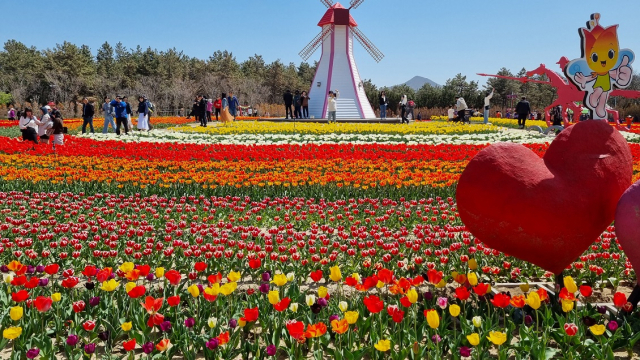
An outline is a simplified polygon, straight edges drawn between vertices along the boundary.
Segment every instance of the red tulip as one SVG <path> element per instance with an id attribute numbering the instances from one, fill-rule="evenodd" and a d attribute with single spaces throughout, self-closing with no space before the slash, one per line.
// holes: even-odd
<path id="1" fill-rule="evenodd" d="M 496 294 L 491 301 L 492 304 L 497 307 L 503 309 L 509 306 L 510 304 L 510 300 L 511 300 L 510 296 L 502 293 L 498 294 Z"/>
<path id="2" fill-rule="evenodd" d="M 128 292 L 128 294 L 131 298 L 135 298 L 134 299 L 142 296 L 145 294 L 146 290 L 145 286 L 141 285 L 137 286 L 136 286 Z"/>
<path id="3" fill-rule="evenodd" d="M 585 297 L 590 297 L 592 294 L 592 290 L 591 286 L 587 285 L 581 285 L 579 289 L 582 296 Z"/>
<path id="4" fill-rule="evenodd" d="M 258 258 L 254 259 L 249 260 L 249 267 L 254 270 L 259 268 L 261 265 L 261 260 Z"/>
<path id="5" fill-rule="evenodd" d="M 381 302 L 380 298 L 374 295 L 370 295 L 364 298 L 363 302 L 369 311 L 374 314 L 379 312 L 383 310 L 384 306 L 383 300 Z"/>
<path id="6" fill-rule="evenodd" d="M 314 282 L 318 282 L 319 281 L 323 278 L 323 274 L 322 270 L 317 270 L 310 273 L 310 277 Z M 347 285 L 351 286 L 355 286 L 353 285 L 351 285 L 347 284 Z M 352 279 L 355 281 L 355 279 L 351 278 Z"/>
<path id="7" fill-rule="evenodd" d="M 480 283 L 473 287 L 473 291 L 479 296 L 484 296 L 487 292 L 489 289 L 489 285 L 484 283 Z"/>
<path id="8" fill-rule="evenodd" d="M 455 291 L 455 297 L 460 300 L 462 301 L 466 301 L 470 297 L 470 293 L 468 289 L 465 287 L 457 287 Z"/>
<path id="9" fill-rule="evenodd" d="M 305 330 L 305 324 L 302 322 L 295 320 L 291 320 L 286 322 L 286 327 L 288 331 L 290 336 L 296 340 L 298 340 L 304 336 Z"/>
<path id="10" fill-rule="evenodd" d="M 69 289 L 73 288 L 79 283 L 79 279 L 76 277 L 70 276 L 62 281 L 61 285 L 65 288 Z"/>
<path id="11" fill-rule="evenodd" d="M 24 290 L 21 290 L 15 293 L 12 293 L 12 300 L 19 303 L 20 302 L 22 302 L 28 299 L 29 298 L 29 294 L 28 292 Z"/>
<path id="12" fill-rule="evenodd" d="M 45 271 L 48 275 L 53 275 L 57 273 L 59 270 L 60 266 L 57 264 L 52 264 L 45 266 L 44 272 Z"/>
<path id="13" fill-rule="evenodd" d="M 96 280 L 101 283 L 108 280 L 112 273 L 112 268 L 111 268 L 108 267 L 101 270 L 96 273 Z"/>
<path id="14" fill-rule="evenodd" d="M 279 312 L 281 312 L 287 309 L 289 306 L 291 302 L 290 298 L 286 297 L 279 302 L 273 305 L 274 309 Z"/>
<path id="15" fill-rule="evenodd" d="M 230 339 L 230 335 L 228 331 L 225 332 L 220 334 L 217 338 L 219 342 L 219 345 L 223 345 L 228 343 Z"/>
<path id="16" fill-rule="evenodd" d="M 88 320 L 83 323 L 83 325 L 82 325 L 85 331 L 91 331 L 95 328 L 96 324 L 94 321 Z"/>
<path id="17" fill-rule="evenodd" d="M 220 283 L 222 280 L 222 275 L 219 271 L 217 274 L 213 274 L 208 276 L 207 279 L 211 284 Z"/>
<path id="18" fill-rule="evenodd" d="M 377 274 L 378 280 L 388 285 L 394 282 L 394 275 L 392 271 L 385 268 L 384 268 L 380 270 L 379 270 Z"/>
<path id="19" fill-rule="evenodd" d="M 134 338 L 126 342 L 125 340 L 123 343 L 123 347 L 125 351 L 132 351 L 135 349 L 136 345 L 136 339 Z"/>
<path id="20" fill-rule="evenodd" d="M 202 271 L 206 270 L 207 266 L 207 264 L 203 262 L 196 262 L 194 266 L 194 270 L 198 272 L 202 272 Z"/>
<path id="21" fill-rule="evenodd" d="M 151 296 L 147 296 L 144 303 L 140 303 L 147 312 L 148 314 L 152 315 L 159 311 L 162 306 L 164 298 L 158 298 L 156 299 Z"/>
<path id="22" fill-rule="evenodd" d="M 180 304 L 180 297 L 179 295 L 175 295 L 167 298 L 167 302 L 170 307 L 174 307 Z"/>
<path id="23" fill-rule="evenodd" d="M 440 283 L 443 277 L 443 272 L 435 270 L 436 269 L 429 269 L 427 273 L 428 281 L 432 284 L 436 285 L 436 284 Z"/>
<path id="24" fill-rule="evenodd" d="M 85 308 L 85 304 L 84 301 L 75 301 L 77 302 L 73 302 L 73 311 L 76 313 L 82 312 Z"/>
<path id="25" fill-rule="evenodd" d="M 179 284 L 181 280 L 181 275 L 178 271 L 174 270 L 168 270 L 164 275 L 167 280 L 168 280 L 170 284 L 175 286 L 179 285 Z"/>
<path id="26" fill-rule="evenodd" d="M 39 296 L 34 300 L 34 305 L 39 312 L 46 312 L 51 308 L 52 304 L 52 299 L 48 297 L 43 296 Z"/>
<path id="27" fill-rule="evenodd" d="M 619 308 L 623 307 L 627 302 L 627 298 L 625 294 L 620 292 L 616 292 L 614 295 L 613 300 L 614 305 Z"/>
<path id="28" fill-rule="evenodd" d="M 565 323 L 564 325 L 564 329 L 567 335 L 570 336 L 574 336 L 576 335 L 578 331 L 578 327 L 575 324 L 571 323 Z"/>
<path id="29" fill-rule="evenodd" d="M 393 321 L 397 323 L 399 323 L 403 320 L 405 312 L 401 310 L 395 305 L 391 305 L 387 307 L 387 312 L 389 316 L 391 316 Z"/>
<path id="30" fill-rule="evenodd" d="M 246 309 L 244 311 L 244 315 L 241 319 L 246 322 L 253 322 L 257 320 L 259 316 L 259 312 L 258 307 L 254 307 L 256 308 Z"/>

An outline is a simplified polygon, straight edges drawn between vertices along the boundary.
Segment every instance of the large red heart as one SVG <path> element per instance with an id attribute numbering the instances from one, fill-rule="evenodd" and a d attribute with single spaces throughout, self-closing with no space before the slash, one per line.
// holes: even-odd
<path id="1" fill-rule="evenodd" d="M 628 144 L 621 134 L 603 121 L 584 121 L 561 132 L 552 143 L 543 158 L 520 144 L 506 143 L 493 144 L 476 155 L 470 162 L 462 174 L 458 184 L 456 197 L 461 218 L 469 231 L 488 246 L 558 274 L 582 254 L 613 220 L 617 203 L 621 195 L 630 185 L 633 171 L 632 158 Z"/>
<path id="2" fill-rule="evenodd" d="M 624 251 L 627 257 L 637 274 L 640 272 L 640 180 L 625 191 L 619 201 L 615 216 L 615 229 L 618 240 Z"/>

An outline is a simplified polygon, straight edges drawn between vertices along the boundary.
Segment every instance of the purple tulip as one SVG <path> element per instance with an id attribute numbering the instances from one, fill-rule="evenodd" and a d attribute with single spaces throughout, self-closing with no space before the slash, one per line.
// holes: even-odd
<path id="1" fill-rule="evenodd" d="M 312 312 L 312 313 L 317 314 L 321 311 L 322 307 L 318 304 L 320 303 L 313 303 L 310 308 Z"/>
<path id="2" fill-rule="evenodd" d="M 39 265 L 37 266 L 36 267 L 36 272 L 40 273 L 44 272 L 45 268 L 43 265 Z"/>
<path id="3" fill-rule="evenodd" d="M 3 265 L 1 266 L 0 267 L 0 271 L 3 273 L 8 273 L 10 271 L 8 267 L 9 266 Z"/>
<path id="4" fill-rule="evenodd" d="M 596 308 L 598 313 L 602 314 L 606 314 L 607 310 L 605 306 L 597 306 Z"/>
<path id="5" fill-rule="evenodd" d="M 334 320 L 339 320 L 340 318 L 339 316 L 334 314 L 335 315 L 331 315 L 329 318 L 329 323 L 330 323 Z"/>
<path id="6" fill-rule="evenodd" d="M 98 338 L 99 338 L 103 341 L 107 341 L 109 339 L 110 335 L 109 330 L 101 332 L 98 334 Z"/>
<path id="7" fill-rule="evenodd" d="M 79 340 L 79 338 L 77 335 L 73 334 L 69 335 L 66 341 L 67 345 L 72 346 L 78 345 L 77 344 Z"/>
<path id="8" fill-rule="evenodd" d="M 263 273 L 262 274 L 262 281 L 263 281 L 267 282 L 271 280 L 271 276 L 270 273 L 266 272 L 265 272 Z"/>
<path id="9" fill-rule="evenodd" d="M 215 350 L 219 345 L 219 340 L 216 338 L 212 338 L 206 343 L 206 347 L 211 350 Z"/>
<path id="10" fill-rule="evenodd" d="M 531 326 L 533 322 L 533 318 L 529 315 L 526 315 L 524 319 L 524 322 L 526 326 Z"/>
<path id="11" fill-rule="evenodd" d="M 26 357 L 29 359 L 33 359 L 39 355 L 40 351 L 38 348 L 33 348 L 29 350 L 28 350 L 26 354 Z"/>
<path id="12" fill-rule="evenodd" d="M 154 348 L 154 343 L 152 342 L 146 342 L 142 347 L 142 349 L 145 354 L 149 354 L 153 352 Z"/>
<path id="13" fill-rule="evenodd" d="M 48 285 L 49 281 L 49 279 L 47 278 L 40 278 L 39 281 L 38 286 L 42 287 L 46 287 Z"/>
<path id="14" fill-rule="evenodd" d="M 464 357 L 470 357 L 471 355 L 471 349 L 465 346 L 462 346 L 459 351 L 461 356 Z"/>
<path id="15" fill-rule="evenodd" d="M 184 323 L 187 328 L 192 328 L 195 324 L 195 319 L 191 317 L 185 319 Z"/>
<path id="16" fill-rule="evenodd" d="M 431 337 L 433 338 L 431 338 L 434 343 L 439 343 L 441 341 L 441 337 L 437 334 L 436 334 Z"/>
<path id="17" fill-rule="evenodd" d="M 200 292 L 202 293 L 204 292 L 204 288 L 202 284 L 197 284 L 197 286 Z"/>
<path id="18" fill-rule="evenodd" d="M 618 329 L 618 323 L 614 320 L 610 321 L 609 322 L 607 325 L 607 329 L 613 332 Z"/>
<path id="19" fill-rule="evenodd" d="M 588 316 L 584 316 L 582 320 L 585 326 L 586 325 L 588 327 L 592 326 L 596 324 L 596 320 L 593 318 Z"/>
<path id="20" fill-rule="evenodd" d="M 95 283 L 91 282 L 86 282 L 84 285 L 87 290 L 93 290 L 95 287 Z"/>
<path id="21" fill-rule="evenodd" d="M 115 274 L 113 273 L 111 273 L 107 280 L 115 279 Z"/>
<path id="22" fill-rule="evenodd" d="M 89 305 L 92 307 L 98 306 L 100 302 L 100 297 L 98 296 L 94 297 L 92 297 L 89 301 Z"/>
<path id="23" fill-rule="evenodd" d="M 149 273 L 146 277 L 146 280 L 149 281 L 153 281 L 155 279 L 154 274 Z"/>
<path id="24" fill-rule="evenodd" d="M 270 345 L 266 347 L 266 352 L 268 356 L 274 356 L 276 354 L 277 350 L 276 346 L 274 345 Z"/>
<path id="25" fill-rule="evenodd" d="M 327 300 L 324 298 L 319 298 L 317 301 L 318 305 L 322 307 L 326 307 L 328 304 Z"/>
<path id="26" fill-rule="evenodd" d="M 428 292 L 425 292 L 423 296 L 424 296 L 425 301 L 431 301 L 433 298 L 433 294 L 431 292 L 427 291 Z"/>
<path id="27" fill-rule="evenodd" d="M 228 325 L 230 329 L 235 329 L 237 326 L 237 320 L 235 319 L 230 319 Z"/>
<path id="28" fill-rule="evenodd" d="M 264 283 L 260 285 L 259 289 L 262 294 L 266 294 L 268 293 L 270 289 L 270 285 L 268 283 Z"/>
<path id="29" fill-rule="evenodd" d="M 26 273 L 29 274 L 33 274 L 35 271 L 35 267 L 32 265 L 27 265 L 27 268 Z"/>
<path id="30" fill-rule="evenodd" d="M 160 329 L 164 332 L 169 332 L 167 331 L 171 330 L 171 324 L 170 322 L 165 320 L 160 325 Z"/>
<path id="31" fill-rule="evenodd" d="M 84 346 L 84 352 L 88 354 L 92 354 L 95 352 L 96 344 L 94 343 L 89 343 Z"/>

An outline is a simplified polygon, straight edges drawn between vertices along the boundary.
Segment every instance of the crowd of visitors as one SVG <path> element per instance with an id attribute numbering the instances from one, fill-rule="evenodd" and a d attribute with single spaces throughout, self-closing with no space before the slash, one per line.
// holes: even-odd
<path id="1" fill-rule="evenodd" d="M 235 121 L 240 112 L 240 104 L 238 99 L 231 91 L 229 94 L 223 93 L 214 100 L 203 94 L 198 94 L 194 100 L 191 111 L 187 116 L 187 118 L 194 117 L 196 122 L 199 122 L 201 127 L 206 127 L 209 122 L 213 121 L 213 116 L 215 116 L 215 120 L 227 123 Z"/>
<path id="2" fill-rule="evenodd" d="M 51 142 L 55 150 L 55 145 L 63 145 L 64 141 L 64 133 L 66 133 L 66 129 L 63 125 L 63 118 L 53 102 L 40 108 L 41 114 L 40 119 L 36 116 L 31 108 L 25 108 L 19 118 L 19 127 L 21 131 L 23 141 L 31 141 L 35 144 L 42 143 L 48 144 Z"/>

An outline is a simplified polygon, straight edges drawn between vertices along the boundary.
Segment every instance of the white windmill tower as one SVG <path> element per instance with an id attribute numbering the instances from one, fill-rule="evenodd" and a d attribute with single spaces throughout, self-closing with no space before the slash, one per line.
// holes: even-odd
<path id="1" fill-rule="evenodd" d="M 350 14 L 350 10 L 358 7 L 365 0 L 351 0 L 349 9 L 345 8 L 339 3 L 333 4 L 332 0 L 320 0 L 328 9 L 318 24 L 323 30 L 298 54 L 306 61 L 322 45 L 322 54 L 316 70 L 315 76 L 309 92 L 309 115 L 315 118 L 327 118 L 327 95 L 330 90 L 339 90 L 340 95 L 337 101 L 337 111 L 336 118 L 341 119 L 370 119 L 375 118 L 375 113 L 367 98 L 363 84 L 357 68 L 353 53 L 353 39 L 357 39 L 368 53 L 378 62 L 384 57 L 381 51 L 357 28 L 357 24 Z"/>

